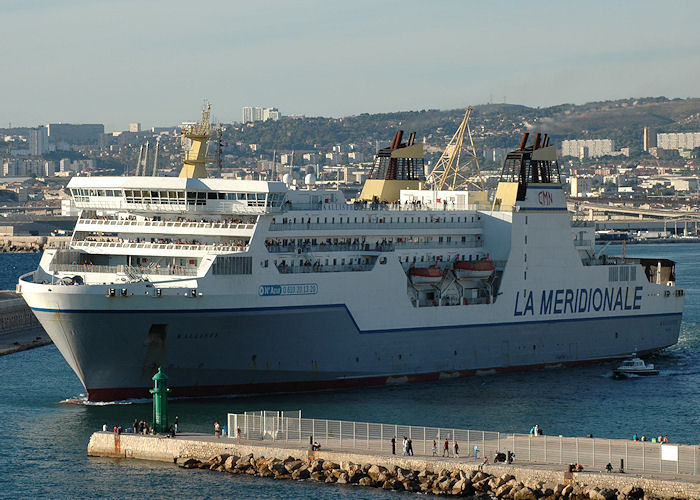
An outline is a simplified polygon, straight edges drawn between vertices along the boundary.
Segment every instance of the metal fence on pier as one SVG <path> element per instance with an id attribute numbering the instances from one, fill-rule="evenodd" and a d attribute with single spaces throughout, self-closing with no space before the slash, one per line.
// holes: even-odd
<path id="1" fill-rule="evenodd" d="M 415 456 L 433 456 L 434 440 L 438 456 L 445 456 L 444 443 L 448 441 L 447 457 L 467 462 L 480 462 L 486 456 L 492 464 L 496 452 L 515 452 L 515 463 L 561 464 L 581 464 L 585 469 L 604 470 L 609 462 L 617 472 L 623 459 L 625 471 L 663 472 L 698 475 L 698 446 L 628 441 L 627 440 L 519 434 L 509 434 L 487 431 L 374 423 L 302 418 L 300 411 L 291 412 L 259 411 L 228 415 L 229 436 L 234 439 L 238 428 L 243 439 L 279 441 L 296 445 L 307 446 L 311 440 L 316 441 L 325 449 L 336 451 L 362 451 L 383 454 L 392 454 L 391 438 L 396 437 L 396 453 L 401 456 L 403 437 L 411 439 Z M 455 443 L 459 444 L 458 456 L 455 456 Z"/>

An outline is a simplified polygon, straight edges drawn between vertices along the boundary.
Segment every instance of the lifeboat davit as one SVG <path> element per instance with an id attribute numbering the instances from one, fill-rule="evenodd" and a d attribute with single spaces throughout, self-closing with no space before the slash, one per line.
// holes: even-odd
<path id="1" fill-rule="evenodd" d="M 455 274 L 458 279 L 485 279 L 491 276 L 495 269 L 495 265 L 493 261 L 489 259 L 482 259 L 474 261 L 458 261 L 454 263 L 454 268 Z"/>
<path id="2" fill-rule="evenodd" d="M 442 272 L 440 268 L 436 266 L 429 267 L 414 267 L 410 268 L 408 274 L 414 284 L 438 284 L 442 279 Z"/>

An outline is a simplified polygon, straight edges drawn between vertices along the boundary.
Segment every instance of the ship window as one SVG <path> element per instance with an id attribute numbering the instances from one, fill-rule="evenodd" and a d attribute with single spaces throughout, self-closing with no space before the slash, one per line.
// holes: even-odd
<path id="1" fill-rule="evenodd" d="M 524 238 L 524 243 L 527 244 L 527 235 L 525 235 Z"/>
<path id="2" fill-rule="evenodd" d="M 619 280 L 619 268 L 615 267 L 610 267 L 609 270 L 609 280 L 610 282 L 614 282 Z"/>
<path id="3" fill-rule="evenodd" d="M 526 214 L 525 219 L 525 224 L 529 223 L 528 222 L 528 217 Z"/>
<path id="4" fill-rule="evenodd" d="M 527 254 L 524 254 L 524 262 L 527 262 Z"/>
<path id="5" fill-rule="evenodd" d="M 528 272 L 524 271 L 524 280 L 528 279 L 527 278 L 527 273 Z"/>
<path id="6" fill-rule="evenodd" d="M 218 256 L 214 262 L 213 267 L 212 265 L 214 275 L 239 274 L 252 274 L 252 257 L 242 257 Z"/>
<path id="7" fill-rule="evenodd" d="M 222 200 L 226 198 L 226 194 L 221 192 L 219 193 L 217 193 L 217 195 L 218 199 Z"/>
<path id="8" fill-rule="evenodd" d="M 217 193 L 215 192 L 210 192 L 205 194 L 207 194 L 207 199 L 217 199 Z"/>

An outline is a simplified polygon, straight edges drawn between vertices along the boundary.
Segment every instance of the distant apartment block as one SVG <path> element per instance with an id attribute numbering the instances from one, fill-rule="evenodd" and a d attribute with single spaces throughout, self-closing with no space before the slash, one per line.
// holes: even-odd
<path id="1" fill-rule="evenodd" d="M 661 133 L 657 134 L 657 146 L 659 149 L 672 150 L 687 149 L 691 150 L 697 147 L 700 147 L 700 132 L 688 132 L 686 133 Z"/>
<path id="2" fill-rule="evenodd" d="M 248 107 L 242 107 L 242 121 L 245 123 L 271 120 L 276 121 L 280 119 L 281 115 L 278 108 Z"/>
<path id="3" fill-rule="evenodd" d="M 609 155 L 613 155 L 614 147 L 614 142 L 609 139 L 594 139 L 592 140 L 565 140 L 561 142 L 562 156 L 573 156 L 581 159 L 586 158 L 594 158 Z"/>
<path id="4" fill-rule="evenodd" d="M 47 124 L 49 142 L 53 144 L 64 143 L 78 145 L 94 145 L 98 144 L 99 139 L 104 133 L 104 124 L 67 124 L 60 123 L 56 124 Z"/>
<path id="5" fill-rule="evenodd" d="M 48 129 L 44 126 L 40 126 L 30 130 L 28 145 L 29 145 L 29 154 L 33 156 L 40 156 L 48 152 L 49 150 Z"/>
<path id="6" fill-rule="evenodd" d="M 568 181 L 570 185 L 570 193 L 572 197 L 582 197 L 592 192 L 592 177 L 585 177 L 577 176 L 575 177 L 569 177 Z"/>
<path id="7" fill-rule="evenodd" d="M 643 150 L 648 153 L 649 149 L 657 146 L 656 140 L 656 136 L 653 131 L 650 127 L 644 127 L 643 132 Z"/>
<path id="8" fill-rule="evenodd" d="M 0 164 L 2 176 L 5 177 L 12 177 L 45 176 L 45 162 L 43 159 L 23 158 L 9 158 L 1 160 Z"/>
<path id="9" fill-rule="evenodd" d="M 129 124 L 129 132 L 134 133 L 140 132 L 141 130 L 141 123 L 137 122 L 134 122 Z"/>

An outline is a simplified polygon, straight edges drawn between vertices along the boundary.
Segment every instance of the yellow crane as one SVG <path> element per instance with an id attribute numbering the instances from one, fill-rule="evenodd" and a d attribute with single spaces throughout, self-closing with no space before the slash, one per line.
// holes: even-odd
<path id="1" fill-rule="evenodd" d="M 485 185 L 480 170 L 474 144 L 468 122 L 472 108 L 467 107 L 463 120 L 429 175 L 428 182 L 434 190 L 466 190 L 472 185 L 483 192 Z M 470 142 L 466 148 L 462 147 L 466 133 Z"/>

